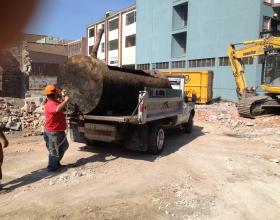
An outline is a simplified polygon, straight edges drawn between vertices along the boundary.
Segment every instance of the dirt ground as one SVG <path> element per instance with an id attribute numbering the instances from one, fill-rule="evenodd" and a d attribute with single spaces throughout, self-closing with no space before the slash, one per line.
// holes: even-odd
<path id="1" fill-rule="evenodd" d="M 237 219 L 256 220 L 275 220 L 280 218 L 280 167 L 279 163 L 280 155 L 280 137 L 279 128 L 262 128 L 248 131 L 246 127 L 237 131 L 231 128 L 216 125 L 210 122 L 196 120 L 194 129 L 191 135 L 182 134 L 177 131 L 169 131 L 164 152 L 158 157 L 139 152 L 128 151 L 119 146 L 107 144 L 92 147 L 70 142 L 71 146 L 62 162 L 68 165 L 57 173 L 48 173 L 45 169 L 47 161 L 47 154 L 42 137 L 22 137 L 16 134 L 9 134 L 10 147 L 5 149 L 4 174 L 3 182 L 5 190 L 0 193 L 0 219 L 26 219 L 30 220 L 43 219 L 134 219 L 180 219 L 233 220 Z"/>

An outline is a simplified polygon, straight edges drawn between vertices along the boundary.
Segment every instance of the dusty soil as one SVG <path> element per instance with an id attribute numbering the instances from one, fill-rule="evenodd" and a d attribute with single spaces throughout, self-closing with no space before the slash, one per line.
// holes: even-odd
<path id="1" fill-rule="evenodd" d="M 177 131 L 170 131 L 167 138 L 166 147 L 162 155 L 157 157 L 143 153 L 128 151 L 119 146 L 108 144 L 90 147 L 80 144 L 72 143 L 63 160 L 67 166 L 57 173 L 48 173 L 45 169 L 47 161 L 47 154 L 42 137 L 25 137 L 15 134 L 9 136 L 10 144 L 9 148 L 5 149 L 4 174 L 3 182 L 5 190 L 0 193 L 0 219 L 117 219 L 216 219 L 277 220 L 280 215 L 280 166 L 276 159 L 280 159 L 279 128 L 263 128 L 251 130 L 245 127 L 237 131 L 229 127 L 218 125 L 208 122 L 196 120 L 194 129 L 191 135 L 182 134 Z"/>

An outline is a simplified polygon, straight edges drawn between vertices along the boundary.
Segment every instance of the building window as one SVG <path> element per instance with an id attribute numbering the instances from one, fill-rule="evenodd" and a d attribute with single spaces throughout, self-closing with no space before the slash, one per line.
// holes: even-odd
<path id="1" fill-rule="evenodd" d="M 89 28 L 89 38 L 96 36 L 95 35 L 95 28 L 91 28 L 90 30 Z"/>
<path id="2" fill-rule="evenodd" d="M 263 19 L 263 31 L 270 31 L 271 29 L 271 18 L 269 17 L 264 16 Z"/>
<path id="3" fill-rule="evenodd" d="M 101 43 L 101 53 L 104 53 L 105 49 L 105 43 Z"/>
<path id="4" fill-rule="evenodd" d="M 103 24 L 102 23 L 101 27 L 104 31 L 105 29 L 105 25 Z"/>
<path id="5" fill-rule="evenodd" d="M 188 3 L 182 3 L 184 4 L 177 5 L 173 7 L 173 30 L 174 30 L 186 27 L 187 26 L 188 8 Z"/>
<path id="6" fill-rule="evenodd" d="M 273 4 L 273 0 L 264 0 L 264 3 L 271 4 Z"/>
<path id="7" fill-rule="evenodd" d="M 187 36 L 187 32 L 181 32 L 183 33 L 173 34 L 172 37 L 172 57 L 177 57 L 184 56 L 186 53 L 186 48 Z"/>
<path id="8" fill-rule="evenodd" d="M 118 29 L 118 23 L 119 19 L 117 19 L 119 18 L 115 19 L 109 22 L 109 31 L 112 31 Z"/>
<path id="9" fill-rule="evenodd" d="M 185 68 L 186 66 L 186 61 L 173 61 L 172 64 L 172 68 L 176 69 L 181 68 Z"/>
<path id="10" fill-rule="evenodd" d="M 126 48 L 135 46 L 136 44 L 136 35 L 134 34 L 135 35 L 126 36 L 125 42 L 125 46 Z"/>
<path id="11" fill-rule="evenodd" d="M 59 64 L 49 63 L 32 63 L 31 65 L 32 71 L 31 75 L 34 76 L 43 76 L 41 75 L 48 76 L 57 76 L 57 75 L 59 72 Z"/>
<path id="12" fill-rule="evenodd" d="M 114 64 L 118 64 L 118 60 L 111 60 L 110 63 L 110 65 Z"/>
<path id="13" fill-rule="evenodd" d="M 113 40 L 109 41 L 109 49 L 110 51 L 115 50 L 119 49 L 118 48 L 118 39 Z"/>
<path id="14" fill-rule="evenodd" d="M 137 67 L 138 70 L 150 70 L 150 64 L 138 64 Z"/>
<path id="15" fill-rule="evenodd" d="M 253 63 L 253 57 L 248 57 L 246 58 L 242 58 L 242 61 L 244 65 L 252 65 Z"/>
<path id="16" fill-rule="evenodd" d="M 230 66 L 231 64 L 229 58 L 230 57 L 219 57 L 219 66 Z"/>
<path id="17" fill-rule="evenodd" d="M 262 55 L 258 57 L 258 64 L 264 64 L 265 59 L 264 55 Z"/>
<path id="18" fill-rule="evenodd" d="M 93 49 L 94 45 L 90 46 L 89 47 L 89 54 L 91 54 Z"/>
<path id="19" fill-rule="evenodd" d="M 126 25 L 128 25 L 132 24 L 136 22 L 136 11 L 129 13 L 126 15 Z"/>
<path id="20" fill-rule="evenodd" d="M 81 42 L 77 43 L 69 44 L 68 47 L 68 55 L 71 56 L 75 54 L 76 54 L 80 53 L 82 48 L 81 49 L 81 45 L 82 47 Z"/>
<path id="21" fill-rule="evenodd" d="M 154 62 L 153 67 L 155 67 L 155 69 L 169 69 L 169 62 L 161 62 L 157 63 L 155 63 Z"/>
<path id="22" fill-rule="evenodd" d="M 203 67 L 211 67 L 215 66 L 215 58 L 208 58 L 204 59 L 199 59 L 193 60 L 189 60 L 189 66 L 190 68 Z"/>

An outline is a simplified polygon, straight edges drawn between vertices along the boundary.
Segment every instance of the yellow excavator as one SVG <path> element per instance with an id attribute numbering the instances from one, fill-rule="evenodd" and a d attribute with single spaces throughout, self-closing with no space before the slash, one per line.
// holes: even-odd
<path id="1" fill-rule="evenodd" d="M 237 107 L 239 113 L 241 117 L 251 118 L 255 118 L 255 116 L 273 112 L 280 112 L 280 42 L 280 37 L 270 37 L 261 39 L 249 41 L 245 41 L 241 43 L 228 45 L 228 54 L 232 69 L 236 84 L 236 89 L 239 101 Z M 263 94 L 256 94 L 256 88 L 248 88 L 246 82 L 244 71 L 245 69 L 242 59 L 256 56 L 262 56 L 263 60 L 262 70 L 261 89 L 263 90 Z"/>

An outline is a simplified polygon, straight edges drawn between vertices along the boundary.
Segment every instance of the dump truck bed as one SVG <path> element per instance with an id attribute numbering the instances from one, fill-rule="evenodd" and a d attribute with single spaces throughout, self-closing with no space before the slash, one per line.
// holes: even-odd
<path id="1" fill-rule="evenodd" d="M 146 90 L 139 93 L 138 104 L 135 108 L 135 112 L 125 115 L 84 115 L 83 117 L 85 121 L 91 121 L 108 122 L 119 123 L 140 124 L 144 124 L 151 121 L 158 120 L 169 117 L 178 116 L 176 115 L 182 114 L 183 108 L 183 104 L 184 100 L 180 90 L 169 89 L 161 88 L 163 89 L 155 88 L 147 88 Z"/>

